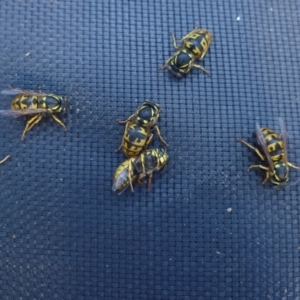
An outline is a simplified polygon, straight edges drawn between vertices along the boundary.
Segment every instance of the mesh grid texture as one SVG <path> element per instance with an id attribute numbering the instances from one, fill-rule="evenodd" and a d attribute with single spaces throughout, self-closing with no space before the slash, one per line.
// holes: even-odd
<path id="1" fill-rule="evenodd" d="M 296 1 L 170 1 L 69 1 L 13 1 L 2 0 L 0 4 L 1 43 L 0 52 L 0 83 L 3 89 L 8 86 L 37 90 L 39 86 L 45 91 L 69 96 L 71 105 L 70 122 L 66 132 L 50 118 L 46 118 L 29 132 L 24 141 L 20 140 L 25 120 L 0 118 L 1 158 L 10 153 L 11 159 L 1 166 L 0 225 L 0 299 L 186 299 L 300 299 L 300 286 L 299 184 L 278 191 L 260 184 L 265 174 L 261 171 L 246 172 L 248 166 L 259 161 L 256 154 L 236 141 L 238 136 L 252 143 L 255 122 L 278 130 L 278 116 L 285 118 L 289 136 L 289 158 L 295 165 L 300 165 L 299 119 L 300 91 L 299 79 L 300 27 L 300 3 Z M 144 186 L 135 185 L 135 194 L 127 190 L 121 197 L 111 191 L 112 176 L 117 166 L 125 159 L 122 153 L 114 153 L 120 143 L 124 128 L 115 122 L 116 118 L 125 119 L 146 99 L 150 99 L 160 104 L 163 110 L 158 123 L 163 136 L 170 145 L 168 149 L 170 160 L 164 172 L 154 175 L 152 189 L 149 193 Z M 201 70 L 194 69 L 180 81 L 166 71 L 157 70 L 174 51 L 169 31 L 174 31 L 178 41 L 196 26 L 211 30 L 214 40 L 202 64 L 213 76 L 208 78 Z M 0 109 L 9 107 L 11 97 L 2 97 Z M 297 171 L 291 170 L 291 180 L 297 180 Z M 151 146 L 161 145 L 156 135 Z"/>

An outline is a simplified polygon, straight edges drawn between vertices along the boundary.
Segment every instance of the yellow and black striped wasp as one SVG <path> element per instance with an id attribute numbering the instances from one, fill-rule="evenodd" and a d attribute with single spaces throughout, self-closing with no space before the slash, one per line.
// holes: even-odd
<path id="1" fill-rule="evenodd" d="M 264 127 L 260 127 L 258 123 L 256 123 L 255 135 L 256 135 L 257 142 L 261 149 L 263 153 L 257 148 L 239 138 L 238 141 L 239 141 L 250 148 L 256 152 L 260 159 L 264 161 L 266 157 L 268 165 L 266 166 L 260 164 L 256 165 L 251 165 L 248 169 L 248 171 L 254 168 L 259 168 L 266 171 L 266 176 L 262 184 L 265 184 L 269 179 L 275 186 L 282 186 L 286 184 L 289 179 L 289 167 L 300 170 L 300 168 L 294 165 L 288 161 L 287 148 L 287 133 L 285 125 L 283 119 L 279 118 L 281 133 L 279 134 L 268 128 Z"/>
<path id="2" fill-rule="evenodd" d="M 120 191 L 119 195 L 125 191 L 127 187 L 131 187 L 132 192 L 134 192 L 133 187 L 133 181 L 137 180 L 138 183 L 143 184 L 145 183 L 141 180 L 147 176 L 148 176 L 148 190 L 152 189 L 151 188 L 151 184 L 152 180 L 153 172 L 160 170 L 165 166 L 168 160 L 168 155 L 166 149 L 162 147 L 157 148 L 149 149 L 145 151 L 135 158 L 129 158 L 119 165 L 115 172 L 113 179 L 112 191 Z"/>
<path id="3" fill-rule="evenodd" d="M 138 107 L 137 111 L 127 119 L 123 121 L 117 120 L 117 122 L 121 123 L 125 123 L 126 125 L 121 144 L 120 147 L 115 151 L 119 151 L 122 147 L 124 154 L 128 157 L 134 157 L 138 156 L 141 152 L 147 148 L 151 141 L 153 137 L 152 129 L 155 129 L 161 141 L 167 146 L 168 146 L 165 140 L 161 136 L 159 128 L 156 124 L 160 114 L 161 110 L 158 104 L 149 101 L 145 101 L 142 105 Z"/>
<path id="4" fill-rule="evenodd" d="M 17 88 L 9 88 L 2 91 L 1 90 L 1 94 L 8 95 L 12 95 L 16 96 L 12 101 L 10 110 L 0 110 L 0 114 L 13 117 L 26 116 L 32 116 L 27 122 L 21 138 L 23 140 L 27 132 L 31 130 L 33 126 L 40 122 L 44 114 L 48 114 L 59 124 L 66 130 L 66 126 L 64 124 L 56 115 L 56 114 L 67 111 L 67 98 L 53 94 L 47 94 L 40 91 L 36 92 L 29 90 L 25 90 Z"/>
<path id="5" fill-rule="evenodd" d="M 168 67 L 171 72 L 178 77 L 182 77 L 185 73 L 186 74 L 190 71 L 192 67 L 195 67 L 202 70 L 210 77 L 210 73 L 203 67 L 195 63 L 196 60 L 202 60 L 209 48 L 212 42 L 212 34 L 206 29 L 200 29 L 196 28 L 181 39 L 181 48 L 177 45 L 175 36 L 172 31 L 171 34 L 173 41 L 174 48 L 177 50 L 175 54 L 169 58 L 163 66 L 158 69 L 163 70 Z"/>

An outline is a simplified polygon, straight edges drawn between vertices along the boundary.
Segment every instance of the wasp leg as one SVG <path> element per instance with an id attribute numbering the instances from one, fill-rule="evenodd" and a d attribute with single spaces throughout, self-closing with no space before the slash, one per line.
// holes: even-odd
<path id="1" fill-rule="evenodd" d="M 189 67 L 188 71 L 189 71 L 191 67 L 195 67 L 202 70 L 203 71 L 209 76 L 211 76 L 210 72 L 205 69 L 205 68 L 200 65 L 196 64 L 192 62 Z"/>
<path id="2" fill-rule="evenodd" d="M 142 181 L 140 177 L 138 177 L 137 181 L 140 185 L 144 185 L 146 183 Z"/>
<path id="3" fill-rule="evenodd" d="M 265 184 L 268 180 L 269 182 L 270 176 L 269 172 L 266 172 L 266 176 L 263 182 L 261 183 L 264 184 Z"/>
<path id="4" fill-rule="evenodd" d="M 119 147 L 116 151 L 117 152 L 121 149 L 124 142 L 124 134 L 121 142 L 121 143 Z M 125 132 L 124 130 L 125 134 L 127 131 L 127 129 L 129 125 L 130 121 L 127 121 L 125 128 Z"/>
<path id="5" fill-rule="evenodd" d="M 266 171 L 269 171 L 269 168 L 265 166 L 261 165 L 252 165 L 248 167 L 248 171 L 249 171 L 254 168 L 260 168 Z"/>
<path id="6" fill-rule="evenodd" d="M 132 118 L 135 117 L 136 114 L 132 114 L 130 117 L 125 120 L 124 121 L 120 120 L 117 119 L 116 121 L 121 124 L 127 123 L 127 122 L 131 121 Z"/>
<path id="7" fill-rule="evenodd" d="M 193 30 L 183 37 L 182 36 L 181 42 L 183 42 L 187 39 L 191 37 L 189 36 L 194 33 L 194 32 L 198 30 L 198 29 L 197 25 Z"/>
<path id="8" fill-rule="evenodd" d="M 148 191 L 150 191 L 151 187 L 153 173 L 151 173 L 150 175 L 149 173 L 148 186 Z"/>
<path id="9" fill-rule="evenodd" d="M 160 165 L 160 161 L 158 159 L 157 161 L 156 170 L 160 170 L 161 169 Z"/>
<path id="10" fill-rule="evenodd" d="M 0 164 L 4 163 L 6 160 L 10 158 L 10 155 L 7 156 L 3 159 L 0 161 Z"/>
<path id="11" fill-rule="evenodd" d="M 237 140 L 245 145 L 255 151 L 260 158 L 260 159 L 264 161 L 265 159 L 265 158 L 258 149 L 250 144 L 239 138 Z"/>
<path id="12" fill-rule="evenodd" d="M 287 163 L 289 167 L 290 165 L 290 167 L 295 169 L 300 170 L 300 167 L 296 166 L 289 162 Z"/>
<path id="13" fill-rule="evenodd" d="M 168 66 L 170 62 L 173 58 L 175 56 L 171 56 L 165 63 L 163 66 L 158 68 L 159 70 L 163 70 Z"/>
<path id="14" fill-rule="evenodd" d="M 25 134 L 33 128 L 33 126 L 40 122 L 41 118 L 42 118 L 42 114 L 36 114 L 38 115 L 34 115 L 31 119 L 30 118 L 26 124 L 25 128 L 22 135 L 21 140 L 23 140 L 25 136 Z"/>
<path id="15" fill-rule="evenodd" d="M 123 142 L 121 142 L 120 147 L 119 145 L 118 149 L 115 150 L 115 152 L 121 151 L 120 150 L 122 147 Z"/>
<path id="16" fill-rule="evenodd" d="M 61 125 L 64 129 L 65 130 L 67 130 L 66 126 L 64 124 L 58 117 L 53 114 L 51 114 L 51 115 L 56 122 Z"/>
<path id="17" fill-rule="evenodd" d="M 143 148 L 143 149 L 147 149 L 147 147 L 148 147 L 150 143 L 153 138 L 153 133 L 150 133 L 147 139 Z"/>
<path id="18" fill-rule="evenodd" d="M 128 170 L 129 174 L 128 174 L 131 190 L 133 193 L 134 191 L 132 183 L 133 180 L 131 176 L 132 170 L 132 163 L 133 159 L 131 159 L 129 163 L 129 167 Z"/>
<path id="19" fill-rule="evenodd" d="M 177 44 L 175 36 L 173 32 L 170 32 L 173 42 L 173 45 L 176 50 L 179 50 L 180 48 Z"/>
<path id="20" fill-rule="evenodd" d="M 154 126 L 154 128 L 156 131 L 161 141 L 167 146 L 169 145 L 167 143 L 162 137 L 158 126 L 156 126 L 158 125 Z"/>
<path id="21" fill-rule="evenodd" d="M 264 184 L 270 179 L 269 168 L 266 167 L 262 165 L 250 165 L 252 166 L 248 167 L 248 171 L 249 171 L 253 168 L 258 168 L 262 169 L 266 171 L 266 176 L 263 182 L 261 183 Z"/>
<path id="22" fill-rule="evenodd" d="M 144 155 L 141 155 L 141 163 L 143 171 L 143 174 L 146 175 L 146 173 L 144 161 Z"/>

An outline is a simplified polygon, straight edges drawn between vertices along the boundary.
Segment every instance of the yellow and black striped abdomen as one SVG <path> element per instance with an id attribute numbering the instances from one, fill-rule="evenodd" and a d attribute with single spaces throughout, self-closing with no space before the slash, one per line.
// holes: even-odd
<path id="1" fill-rule="evenodd" d="M 200 30 L 196 30 L 189 34 L 183 42 L 183 44 L 185 48 L 191 50 L 194 55 L 202 59 L 207 51 L 212 41 L 212 36 L 210 32 L 204 29 L 198 29 Z"/>
<path id="2" fill-rule="evenodd" d="M 124 134 L 122 144 L 122 148 L 124 152 L 124 154 L 128 157 L 134 157 L 140 154 L 143 150 L 148 138 L 148 134 L 147 130 L 143 127 L 137 124 L 131 123 L 127 128 L 127 129 Z"/>
<path id="3" fill-rule="evenodd" d="M 267 128 L 261 128 L 261 130 L 264 136 L 267 146 L 268 152 L 273 162 L 275 162 L 282 161 L 285 157 L 285 152 L 284 143 L 281 137 L 276 133 L 272 130 Z"/>
<path id="4" fill-rule="evenodd" d="M 15 110 L 34 109 L 38 108 L 39 106 L 38 96 L 18 95 L 18 96 L 14 98 L 11 105 L 11 109 Z"/>

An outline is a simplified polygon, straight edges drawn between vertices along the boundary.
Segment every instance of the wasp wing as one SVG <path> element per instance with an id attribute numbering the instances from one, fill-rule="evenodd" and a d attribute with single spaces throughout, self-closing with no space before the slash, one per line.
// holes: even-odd
<path id="1" fill-rule="evenodd" d="M 284 118 L 279 117 L 279 121 L 281 134 L 280 134 L 283 141 L 283 146 L 285 154 L 284 157 L 284 161 L 287 165 L 288 164 L 288 160 L 287 147 L 287 131 L 284 120 L 282 119 Z"/>
<path id="2" fill-rule="evenodd" d="M 31 90 L 25 90 L 17 88 L 8 88 L 1 91 L 1 94 L 6 95 L 21 95 L 19 94 L 30 96 L 34 96 L 32 95 L 39 96 L 47 96 L 47 94 L 43 93 L 36 92 Z"/>
<path id="3" fill-rule="evenodd" d="M 138 176 L 132 173 L 131 176 L 131 180 L 129 180 L 129 165 L 123 169 L 119 174 L 118 177 L 114 178 L 114 181 L 112 186 L 112 190 L 115 191 L 120 191 L 118 195 L 120 195 L 130 186 L 131 182 L 133 182 L 136 178 Z"/>
<path id="4" fill-rule="evenodd" d="M 11 117 L 17 117 L 31 115 L 41 113 L 47 113 L 48 111 L 49 110 L 42 108 L 38 108 L 40 109 L 33 109 L 15 110 L 10 109 L 6 110 L 0 110 L 0 115 Z"/>
<path id="5" fill-rule="evenodd" d="M 128 167 L 123 169 L 118 176 L 118 177 L 115 178 L 113 183 L 112 190 L 115 191 L 119 190 L 122 185 L 124 185 L 124 182 L 128 179 L 129 169 L 129 165 Z M 125 188 L 131 183 L 129 181 Z"/>
<path id="6" fill-rule="evenodd" d="M 256 123 L 256 127 L 255 132 L 258 144 L 260 145 L 267 159 L 269 165 L 272 171 L 275 169 L 274 164 L 268 151 L 268 147 L 267 146 L 266 141 L 260 127 L 258 123 Z"/>

